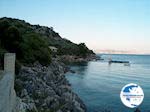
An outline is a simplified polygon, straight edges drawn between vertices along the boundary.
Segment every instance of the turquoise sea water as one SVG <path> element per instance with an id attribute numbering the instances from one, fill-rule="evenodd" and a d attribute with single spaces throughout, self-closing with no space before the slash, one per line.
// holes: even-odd
<path id="1" fill-rule="evenodd" d="M 105 61 L 98 61 L 96 62 L 92 61 L 88 63 L 83 64 L 74 66 L 72 66 L 72 69 L 76 71 L 76 73 L 67 73 L 66 76 L 67 78 L 70 82 L 74 91 L 77 93 L 87 106 L 88 112 L 104 112 L 107 110 L 111 110 L 111 112 L 134 112 L 135 109 L 131 109 L 123 105 L 120 99 L 120 92 L 123 86 L 129 83 L 135 83 L 142 87 L 142 88 L 144 92 L 144 99 L 142 103 L 139 107 L 141 111 L 142 112 L 150 112 L 150 55 L 111 55 L 112 59 L 115 60 L 119 60 L 130 61 L 131 65 L 129 66 L 125 66 L 122 64 L 113 64 L 109 65 L 108 62 L 108 58 L 111 56 L 107 54 L 100 56 L 105 59 L 103 60 Z"/>

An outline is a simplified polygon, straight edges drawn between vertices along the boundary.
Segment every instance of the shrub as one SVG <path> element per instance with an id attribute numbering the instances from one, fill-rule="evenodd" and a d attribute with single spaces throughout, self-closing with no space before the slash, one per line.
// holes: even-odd
<path id="1" fill-rule="evenodd" d="M 8 52 L 4 49 L 0 48 L 0 69 L 4 69 L 4 53 Z"/>
<path id="2" fill-rule="evenodd" d="M 22 48 L 24 62 L 28 63 L 32 63 L 36 61 L 38 61 L 43 65 L 48 65 L 51 61 L 51 53 L 49 48 L 48 47 L 48 46 L 45 41 L 41 39 L 38 35 L 34 33 L 31 33 L 24 36 L 24 41 L 21 45 L 21 50 Z"/>
<path id="3" fill-rule="evenodd" d="M 3 42 L 4 42 L 4 47 L 10 52 L 17 53 L 15 54 L 19 57 L 21 53 L 20 44 L 22 41 L 22 36 L 21 36 L 19 31 L 16 27 L 12 26 L 11 26 L 5 31 L 8 33 L 5 34 L 5 38 Z"/>

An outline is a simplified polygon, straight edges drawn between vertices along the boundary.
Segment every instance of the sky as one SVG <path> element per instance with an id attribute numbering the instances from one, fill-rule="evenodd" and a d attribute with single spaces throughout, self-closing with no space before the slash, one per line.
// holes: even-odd
<path id="1" fill-rule="evenodd" d="M 84 42 L 91 49 L 97 52 L 114 52 L 129 53 L 133 53 L 150 54 L 150 0 L 0 0 L 0 17 L 9 17 L 21 19 L 26 21 L 32 24 L 37 24 L 51 27 L 52 26 L 56 32 L 57 32 L 64 38 L 66 38 L 76 43 Z"/>

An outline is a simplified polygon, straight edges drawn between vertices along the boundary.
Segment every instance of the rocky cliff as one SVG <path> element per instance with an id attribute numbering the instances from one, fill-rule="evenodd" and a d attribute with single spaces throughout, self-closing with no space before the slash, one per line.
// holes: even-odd
<path id="1" fill-rule="evenodd" d="M 80 98 L 71 90 L 71 86 L 65 77 L 64 73 L 68 70 L 67 69 L 65 65 L 57 60 L 56 58 L 52 60 L 51 64 L 48 66 L 43 66 L 39 63 L 37 62 L 35 63 L 31 66 L 22 66 L 18 74 L 15 77 L 15 54 L 10 53 L 6 53 L 4 57 L 4 70 L 0 72 L 0 112 L 85 112 L 86 108 L 84 104 Z M 15 85 L 15 90 L 14 88 Z"/>
<path id="2" fill-rule="evenodd" d="M 16 106 L 8 105 L 9 108 L 13 108 L 9 111 L 1 111 L 4 112 L 12 112 L 12 109 L 14 109 L 18 112 L 85 112 L 86 108 L 84 104 L 80 98 L 71 90 L 71 86 L 66 79 L 64 74 L 66 71 L 66 67 L 63 63 L 68 61 L 71 62 L 79 62 L 88 61 L 96 57 L 92 50 L 89 50 L 84 43 L 76 44 L 68 40 L 61 37 L 58 33 L 54 31 L 52 27 L 50 28 L 44 26 L 36 25 L 32 25 L 22 20 L 4 17 L 5 18 L 0 18 L 0 68 L 2 68 L 3 58 L 2 58 L 4 53 L 11 52 L 16 53 L 16 73 L 15 77 L 11 78 L 11 81 L 7 80 L 7 74 L 4 78 L 5 80 L 1 82 L 2 87 L 0 89 L 3 90 L 7 85 L 8 89 L 0 94 L 0 97 L 4 98 L 0 103 L 3 104 L 0 108 L 5 108 L 4 104 L 8 104 L 1 102 L 7 100 L 7 102 Z M 15 89 L 17 96 L 16 98 L 13 86 L 14 78 L 15 80 Z M 55 53 L 49 48 L 54 47 L 58 50 Z M 2 96 L 7 95 L 6 98 Z M 9 70 L 10 69 L 8 65 Z"/>
<path id="3" fill-rule="evenodd" d="M 86 110 L 86 108 L 84 104 L 80 98 L 71 90 L 71 86 L 67 80 L 66 79 L 64 73 L 66 72 L 66 68 L 64 64 L 59 62 L 55 59 L 53 59 L 51 64 L 47 67 L 42 65 L 38 63 L 36 63 L 31 67 L 27 67 L 23 66 L 20 71 L 20 72 L 16 77 L 16 82 L 15 80 L 16 87 L 15 87 L 17 91 L 17 96 L 19 96 L 24 104 L 23 109 L 21 110 L 25 110 L 30 112 L 34 111 L 35 112 L 85 112 Z"/>

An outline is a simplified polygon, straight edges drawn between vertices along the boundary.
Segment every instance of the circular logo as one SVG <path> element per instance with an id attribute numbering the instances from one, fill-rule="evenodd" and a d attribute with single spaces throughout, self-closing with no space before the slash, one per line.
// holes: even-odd
<path id="1" fill-rule="evenodd" d="M 136 84 L 132 83 L 125 85 L 122 89 L 120 93 L 120 97 L 123 104 L 128 107 L 130 108 L 134 108 L 140 105 L 142 102 L 144 98 L 144 94 L 142 88 Z"/>

